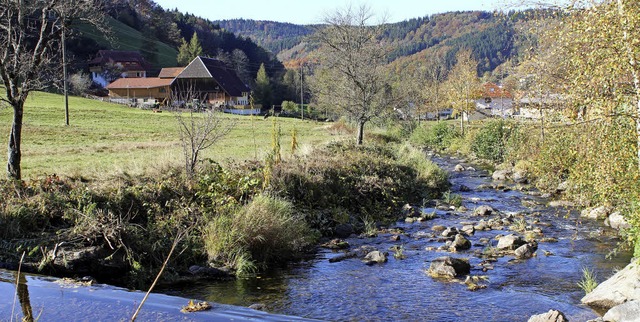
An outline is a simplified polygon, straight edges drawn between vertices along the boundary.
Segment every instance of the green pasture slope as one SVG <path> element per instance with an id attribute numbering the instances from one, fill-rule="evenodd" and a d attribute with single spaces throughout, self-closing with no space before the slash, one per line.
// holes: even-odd
<path id="1" fill-rule="evenodd" d="M 146 173 L 154 169 L 161 169 L 169 165 L 183 165 L 183 158 L 175 115 L 166 111 L 161 113 L 76 97 L 70 97 L 70 126 L 65 126 L 63 96 L 35 91 L 29 95 L 25 108 L 22 147 L 22 170 L 25 178 L 51 174 L 75 176 L 79 175 L 95 178 L 126 172 L 130 174 Z M 203 157 L 222 162 L 264 158 L 272 145 L 273 118 L 228 115 L 224 116 L 236 122 L 235 128 L 220 142 L 204 153 Z M 286 118 L 277 118 L 282 133 L 281 142 L 283 158 L 290 156 L 291 134 L 293 127 L 297 129 L 297 138 L 301 149 L 334 139 L 323 123 Z M 0 111 L 0 146 L 6 147 L 12 118 L 12 108 L 2 107 Z M 0 162 L 6 163 L 6 153 L 0 155 Z"/>

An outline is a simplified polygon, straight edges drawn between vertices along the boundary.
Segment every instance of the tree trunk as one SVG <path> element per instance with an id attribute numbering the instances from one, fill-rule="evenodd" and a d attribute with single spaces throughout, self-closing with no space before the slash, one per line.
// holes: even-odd
<path id="1" fill-rule="evenodd" d="M 21 178 L 21 136 L 23 120 L 23 102 L 18 102 L 13 107 L 14 111 L 14 115 L 9 139 L 8 150 L 7 176 L 11 179 L 20 180 Z"/>
<path id="2" fill-rule="evenodd" d="M 358 145 L 362 145 L 363 144 L 363 140 L 364 128 L 365 122 L 363 121 L 359 121 L 358 125 L 357 142 Z"/>

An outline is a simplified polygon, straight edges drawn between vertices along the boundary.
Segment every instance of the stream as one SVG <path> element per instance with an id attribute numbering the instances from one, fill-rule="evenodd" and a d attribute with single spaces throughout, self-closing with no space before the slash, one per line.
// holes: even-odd
<path id="1" fill-rule="evenodd" d="M 432 157 L 433 161 L 449 172 L 453 192 L 461 196 L 463 206 L 470 210 L 463 213 L 423 207 L 422 212 L 437 214 L 435 219 L 423 222 L 407 223 L 402 221 L 391 227 L 405 230 L 398 241 L 391 241 L 392 233 L 382 233 L 373 238 L 354 237 L 346 239 L 352 250 L 365 244 L 389 252 L 388 263 L 367 266 L 357 257 L 331 264 L 328 260 L 345 252 L 320 248 L 314 260 L 297 263 L 286 269 L 250 279 L 191 285 L 187 287 L 162 290 L 169 294 L 202 299 L 215 302 L 246 306 L 256 303 L 264 304 L 269 312 L 326 320 L 351 321 L 527 321 L 530 316 L 554 309 L 562 311 L 570 321 L 586 321 L 598 316 L 593 310 L 579 304 L 584 292 L 577 284 L 582 278 L 582 268 L 588 268 L 596 273 L 599 283 L 629 263 L 630 254 L 622 253 L 610 259 L 605 257 L 618 243 L 617 233 L 600 222 L 579 218 L 579 211 L 546 206 L 550 200 L 539 196 L 536 192 L 522 192 L 514 185 L 507 185 L 509 189 L 497 189 L 486 186 L 493 183 L 488 171 L 480 170 L 453 172 L 454 166 L 464 161 L 448 157 Z M 445 244 L 431 228 L 437 225 L 461 228 L 463 223 L 477 223 L 480 218 L 472 216 L 473 210 L 481 205 L 489 205 L 499 212 L 500 217 L 514 216 L 514 221 L 525 219 L 530 229 L 540 228 L 546 238 L 553 242 L 539 242 L 536 258 L 515 261 L 513 255 L 504 256 L 492 263 L 493 269 L 483 272 L 479 265 L 483 260 L 479 254 L 488 246 L 479 244 L 481 238 L 488 238 L 494 247 L 497 243 L 496 236 L 510 234 L 507 226 L 502 230 L 480 231 L 468 237 L 473 246 L 469 249 L 455 253 L 436 249 Z M 471 275 L 484 276 L 486 288 L 470 292 L 461 281 L 446 282 L 434 279 L 425 273 L 433 259 L 442 256 L 469 258 L 472 267 Z M 392 247 L 401 245 L 406 259 L 394 259 Z M 461 185 L 468 187 L 471 191 L 460 191 Z M 493 215 L 483 219 L 499 217 Z"/>
<path id="2" fill-rule="evenodd" d="M 368 266 L 356 257 L 332 263 L 329 259 L 340 256 L 347 251 L 319 248 L 313 259 L 293 263 L 284 268 L 246 279 L 203 282 L 159 288 L 150 298 L 138 320 L 144 321 L 286 321 L 312 319 L 339 321 L 527 321 L 530 316 L 554 309 L 562 311 L 570 321 L 585 321 L 598 317 L 595 312 L 579 303 L 584 291 L 577 286 L 585 267 L 595 271 L 599 283 L 630 262 L 630 253 L 621 253 L 608 260 L 606 256 L 618 243 L 617 233 L 599 222 L 580 218 L 577 210 L 547 206 L 550 200 L 513 184 L 496 189 L 487 171 L 473 169 L 460 172 L 453 171 L 457 164 L 471 166 L 453 157 L 431 156 L 433 161 L 450 172 L 452 192 L 462 197 L 462 205 L 469 210 L 461 211 L 440 207 L 423 207 L 421 212 L 435 215 L 434 219 L 417 222 L 400 221 L 374 237 L 352 236 L 346 240 L 352 250 L 362 246 L 372 246 L 389 254 L 387 263 Z M 19 288 L 21 295 L 15 299 L 15 272 L 0 270 L 0 321 L 18 320 L 27 312 L 40 317 L 40 321 L 64 320 L 83 321 L 111 321 L 128 320 L 144 294 L 106 285 L 83 286 L 65 283 L 58 279 L 34 275 L 23 275 Z M 471 249 L 452 252 L 442 249 L 445 242 L 436 226 L 460 228 L 493 218 L 506 219 L 526 225 L 528 230 L 542 229 L 536 257 L 516 261 L 513 255 L 498 257 L 495 262 L 487 263 L 483 254 L 497 245 L 496 235 L 510 235 L 509 225 L 490 230 L 480 230 L 467 237 L 472 243 Z M 450 281 L 435 279 L 425 273 L 432 261 L 442 255 L 469 259 L 472 276 L 479 276 L 482 288 L 471 292 L 463 282 L 465 277 Z M 186 314 L 179 311 L 190 298 L 212 302 L 214 308 L 210 311 Z M 497 214 L 481 217 L 471 214 L 481 205 L 491 205 Z M 256 303 L 262 304 L 270 314 L 245 308 Z M 404 259 L 394 259 L 394 247 L 401 247 Z"/>

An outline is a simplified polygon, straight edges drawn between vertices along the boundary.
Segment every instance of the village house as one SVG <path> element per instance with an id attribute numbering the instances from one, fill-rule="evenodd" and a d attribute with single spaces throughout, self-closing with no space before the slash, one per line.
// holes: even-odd
<path id="1" fill-rule="evenodd" d="M 471 103 L 475 106 L 475 110 L 469 113 L 463 111 L 463 119 L 466 121 L 473 120 L 477 120 L 494 117 L 506 118 L 514 115 L 514 107 L 512 94 L 501 86 L 494 83 L 490 82 L 483 84 L 482 96 Z"/>
<path id="2" fill-rule="evenodd" d="M 249 105 L 249 97 L 251 89 L 241 81 L 233 69 L 228 68 L 223 62 L 211 58 L 197 57 L 186 67 L 179 67 L 163 68 L 160 72 L 158 77 L 150 78 L 125 78 L 117 79 L 106 87 L 109 91 L 109 96 L 112 101 L 128 104 L 153 104 L 158 103 L 164 105 L 172 104 L 181 106 L 197 102 L 223 109 L 227 112 L 239 114 L 259 114 L 260 106 L 251 109 Z"/>
<path id="3" fill-rule="evenodd" d="M 99 50 L 95 58 L 89 62 L 89 68 L 92 80 L 103 87 L 119 78 L 143 78 L 147 76 L 147 71 L 151 68 L 150 64 L 146 62 L 144 58 L 139 52 L 133 51 Z"/>
<path id="4" fill-rule="evenodd" d="M 489 115 L 496 117 L 506 117 L 514 115 L 513 102 L 513 96 L 509 91 L 494 83 L 489 82 L 484 84 L 483 85 L 483 95 L 480 99 L 476 100 L 476 109 L 481 110 L 490 111 Z"/>
<path id="5" fill-rule="evenodd" d="M 197 57 L 175 77 L 175 82 L 172 86 L 172 90 L 177 98 L 182 100 L 187 99 L 197 99 L 213 106 L 223 108 L 242 109 L 248 107 L 249 103 L 250 88 L 240 80 L 234 70 L 225 65 L 222 61 L 213 58 Z"/>

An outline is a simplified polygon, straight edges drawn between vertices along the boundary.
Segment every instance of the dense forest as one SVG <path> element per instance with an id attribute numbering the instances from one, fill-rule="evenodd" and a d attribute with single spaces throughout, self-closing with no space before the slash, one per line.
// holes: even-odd
<path id="1" fill-rule="evenodd" d="M 380 42 L 391 45 L 393 51 L 388 55 L 389 63 L 404 58 L 401 64 L 406 67 L 411 66 L 408 62 L 423 59 L 425 54 L 446 49 L 446 65 L 449 70 L 455 63 L 456 53 L 462 48 L 469 48 L 472 52 L 475 60 L 479 62 L 478 71 L 479 75 L 492 71 L 507 60 L 518 55 L 518 44 L 514 31 L 515 25 L 522 21 L 524 16 L 511 12 L 500 16 L 489 12 L 471 11 L 473 12 L 451 12 L 386 24 Z M 269 21 L 258 21 L 241 19 L 215 21 L 219 26 L 234 33 L 251 39 L 272 52 L 287 66 L 296 66 L 295 61 L 302 59 L 317 47 L 309 40 L 319 26 L 305 26 Z M 515 15 L 520 19 L 512 19 Z"/>

